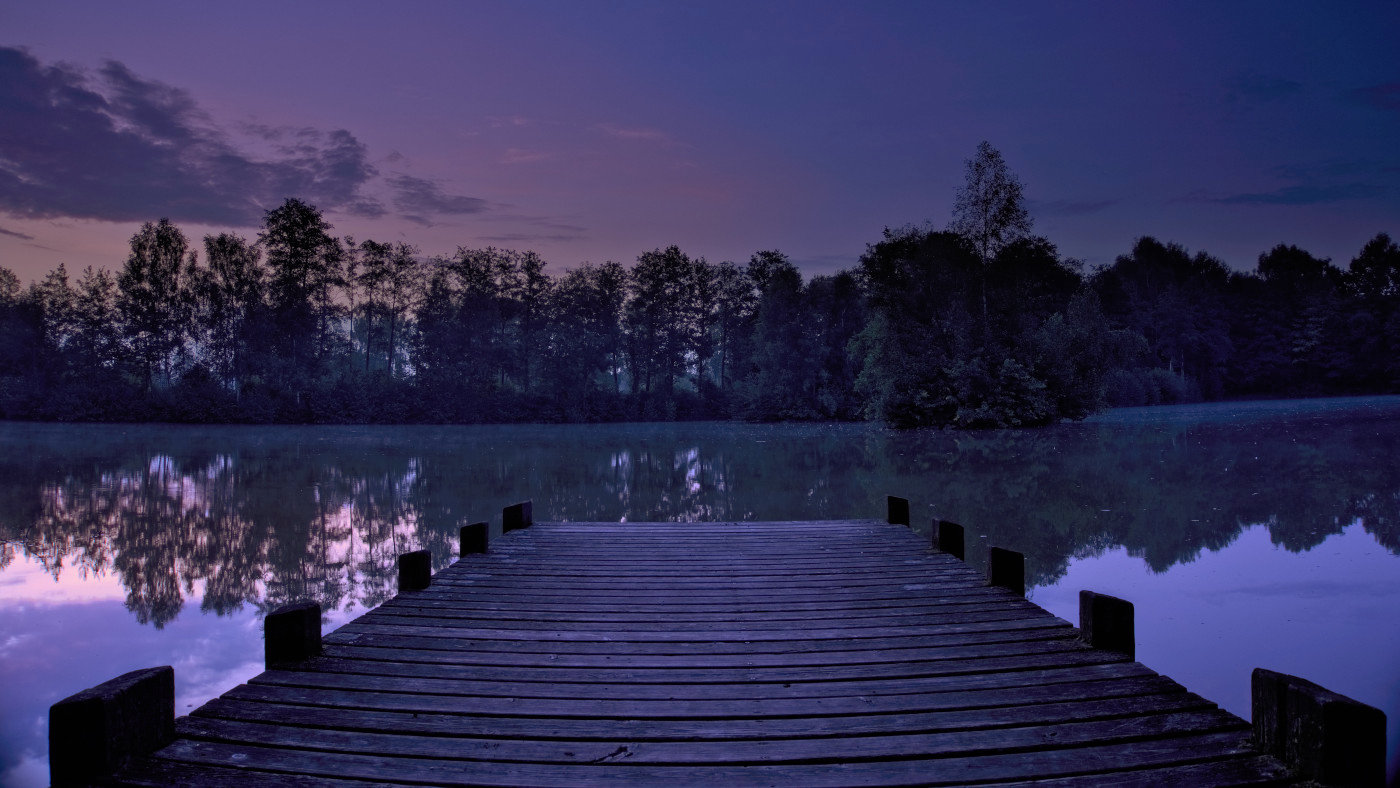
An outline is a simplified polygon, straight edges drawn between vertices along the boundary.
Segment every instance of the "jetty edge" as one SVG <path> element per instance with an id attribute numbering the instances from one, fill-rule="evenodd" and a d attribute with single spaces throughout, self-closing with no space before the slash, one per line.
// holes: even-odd
<path id="1" fill-rule="evenodd" d="M 1383 785 L 1386 715 L 1297 677 L 1257 668 L 1252 675 L 1252 725 L 1136 662 L 1132 603 L 1089 591 L 1081 591 L 1078 629 L 1024 599 L 1024 556 L 992 546 L 985 576 L 966 566 L 963 527 L 935 518 L 927 538 L 913 531 L 908 499 L 891 496 L 882 520 L 698 523 L 535 523 L 529 501 L 503 510 L 501 539 L 491 540 L 484 521 L 461 526 L 459 560 L 434 574 L 427 550 L 400 556 L 398 596 L 322 637 L 320 605 L 308 601 L 282 606 L 264 618 L 266 672 L 177 720 L 170 666 L 133 671 L 59 701 L 50 710 L 50 765 L 53 785 L 348 785 L 385 784 L 567 785 L 621 782 L 726 785 L 1128 785 L 1311 782 L 1327 785 Z"/>

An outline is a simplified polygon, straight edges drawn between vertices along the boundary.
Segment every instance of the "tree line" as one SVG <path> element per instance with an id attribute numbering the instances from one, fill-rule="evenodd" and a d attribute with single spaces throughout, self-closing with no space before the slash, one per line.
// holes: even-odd
<path id="1" fill-rule="evenodd" d="M 758 251 L 744 264 L 710 262 L 673 246 L 645 252 L 632 265 L 588 263 L 553 276 L 537 253 L 487 247 L 425 259 L 412 244 L 337 237 L 319 209 L 293 197 L 269 212 L 255 240 L 229 232 L 205 237 L 201 251 L 168 219 L 142 225 L 119 272 L 89 267 L 74 279 L 62 265 L 27 287 L 0 266 L 0 418 L 119 421 L 368 423 L 745 419 L 754 421 L 880 419 L 894 426 L 1011 427 L 1079 418 L 1107 406 L 1250 397 L 1394 392 L 1400 389 L 1400 248 L 1383 232 L 1367 243 L 1344 270 L 1295 246 L 1279 245 L 1261 255 L 1253 272 L 1234 272 L 1211 255 L 1144 237 L 1111 265 L 1088 272 L 1031 229 L 1019 182 L 994 148 L 984 142 L 970 161 L 950 226 L 887 229 L 850 270 L 807 278 L 779 251 Z"/>

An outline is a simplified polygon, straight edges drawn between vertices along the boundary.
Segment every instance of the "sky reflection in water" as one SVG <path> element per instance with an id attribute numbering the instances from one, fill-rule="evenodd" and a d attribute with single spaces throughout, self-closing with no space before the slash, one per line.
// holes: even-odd
<path id="1" fill-rule="evenodd" d="M 892 432 L 866 425 L 763 425 L 721 424 L 440 427 L 258 428 L 0 424 L 0 478 L 0 702 L 8 710 L 0 727 L 0 784 L 46 782 L 46 716 L 50 703 L 126 670 L 173 663 L 182 713 L 260 671 L 262 613 L 290 599 L 315 598 L 328 610 L 327 631 L 393 595 L 395 555 L 427 546 L 439 567 L 453 560 L 457 525 L 490 518 L 498 532 L 500 507 L 530 497 L 539 520 L 778 519 L 880 516 L 886 493 L 909 496 L 920 532 L 935 515 L 967 525 L 971 561 L 981 562 L 988 542 L 1023 551 L 1034 600 L 1073 623 L 1081 587 L 1122 596 L 1136 603 L 1140 661 L 1247 718 L 1249 670 L 1256 665 L 1301 675 L 1387 711 L 1393 771 L 1400 705 L 1400 519 L 1400 397 L 1131 409 L 1045 430 L 1000 433 Z"/>

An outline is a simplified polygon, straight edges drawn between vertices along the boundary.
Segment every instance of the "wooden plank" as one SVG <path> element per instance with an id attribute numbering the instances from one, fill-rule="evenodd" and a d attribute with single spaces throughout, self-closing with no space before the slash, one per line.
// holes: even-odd
<path id="1" fill-rule="evenodd" d="M 186 737 L 223 742 L 400 757 L 581 764 L 605 762 L 613 752 L 625 751 L 628 765 L 666 765 L 812 763 L 996 753 L 1093 744 L 1104 745 L 1133 740 L 1244 730 L 1242 720 L 1218 710 L 1198 710 L 1163 714 L 1142 714 L 1119 719 L 932 733 L 894 733 L 856 737 L 827 737 L 802 739 L 650 742 L 627 739 L 588 741 L 511 739 L 334 730 L 198 717 L 183 718 L 179 733 Z"/>
<path id="2" fill-rule="evenodd" d="M 775 550 L 721 553 L 713 549 L 694 549 L 679 559 L 688 567 L 747 569 L 766 568 L 775 570 L 802 571 L 825 568 L 930 565 L 956 571 L 968 568 L 963 562 L 944 553 L 931 550 L 931 544 L 920 543 L 916 550 L 906 546 L 871 548 L 857 552 L 839 550 L 828 547 L 812 550 L 790 551 L 780 557 Z M 572 558 L 577 555 L 599 556 L 606 568 L 643 570 L 662 567 L 663 562 L 651 556 L 648 551 L 633 553 L 596 544 L 590 549 L 579 548 L 567 550 L 561 545 L 528 549 L 497 543 L 489 553 L 472 555 L 462 558 L 455 563 L 470 567 L 481 566 L 522 571 L 537 566 L 577 571 L 592 571 L 592 566 L 580 564 Z"/>
<path id="3" fill-rule="evenodd" d="M 605 552 L 578 551 L 552 552 L 546 555 L 527 550 L 503 551 L 482 559 L 469 558 L 450 565 L 465 563 L 468 567 L 513 564 L 517 566 L 530 566 L 537 562 L 544 567 L 556 567 L 562 571 L 591 570 L 590 562 L 597 560 L 599 567 L 633 569 L 641 572 L 654 571 L 668 564 L 699 570 L 723 565 L 774 572 L 792 568 L 811 569 L 824 565 L 830 568 L 841 565 L 856 569 L 871 567 L 883 568 L 913 566 L 918 564 L 902 564 L 913 554 L 934 562 L 938 558 L 921 544 L 916 553 L 909 548 L 879 548 L 855 546 L 837 549 L 768 553 L 755 550 L 749 553 L 731 552 L 727 561 L 718 559 L 698 560 L 687 555 L 688 548 L 669 550 L 652 549 L 633 552 Z"/>
<path id="4" fill-rule="evenodd" d="M 866 609 L 939 608 L 946 605 L 979 604 L 996 601 L 1024 604 L 1024 598 L 1004 593 L 994 600 L 984 588 L 950 588 L 933 595 L 905 595 L 889 598 L 842 600 L 819 598 L 814 601 L 780 602 L 760 602 L 737 599 L 726 601 L 697 602 L 686 598 L 659 600 L 632 600 L 620 603 L 593 601 L 591 597 L 574 596 L 572 601 L 545 602 L 514 599 L 488 599 L 478 593 L 456 594 L 438 593 L 395 597 L 381 606 L 388 610 L 400 606 L 454 610 L 506 611 L 576 612 L 581 616 L 593 613 L 660 613 L 669 618 L 674 615 L 711 615 L 727 621 L 726 616 L 811 611 L 859 614 Z"/>
<path id="5" fill-rule="evenodd" d="M 490 601 L 492 596 L 498 596 L 511 603 L 540 602 L 567 603 L 570 598 L 582 604 L 599 604 L 605 601 L 617 604 L 668 606 L 683 605 L 739 605 L 770 606 L 776 604 L 810 603 L 827 604 L 874 599 L 908 600 L 913 599 L 935 599 L 947 595 L 998 595 L 1007 598 L 1025 598 L 986 587 L 986 583 L 942 582 L 933 575 L 926 579 L 888 584 L 889 589 L 859 592 L 849 591 L 837 593 L 806 589 L 781 592 L 752 590 L 742 595 L 730 593 L 718 600 L 697 598 L 690 594 L 674 595 L 651 599 L 634 592 L 595 588 L 588 589 L 587 601 L 581 601 L 579 593 L 565 594 L 552 589 L 499 589 L 487 584 L 455 584 L 445 580 L 426 591 L 408 595 L 403 598 L 424 600 L 451 599 Z M 783 597 L 793 597 L 791 601 L 784 602 Z"/>
<path id="6" fill-rule="evenodd" d="M 319 673 L 356 673 L 371 675 L 551 684 L 603 684 L 625 682 L 632 685 L 663 684 L 719 685 L 790 684 L 884 678 L 915 678 L 1114 662 L 1113 656 L 1070 645 L 1050 642 L 1055 648 L 1040 648 L 1024 654 L 1006 653 L 1005 648 L 966 658 L 940 660 L 868 662 L 830 666 L 799 667 L 787 665 L 779 667 L 694 668 L 680 667 L 663 668 L 617 667 L 582 669 L 550 665 L 527 667 L 512 665 L 459 665 L 380 659 L 317 658 L 304 663 L 301 670 Z"/>
<path id="7" fill-rule="evenodd" d="M 950 581 L 939 579 L 935 573 L 896 580 L 863 583 L 857 586 L 814 586 L 808 585 L 788 587 L 780 583 L 767 584 L 762 586 L 673 585 L 669 588 L 687 593 L 696 592 L 707 592 L 712 595 L 728 592 L 731 598 L 734 590 L 740 590 L 759 601 L 768 596 L 800 596 L 818 599 L 845 596 L 859 598 L 859 594 L 891 589 L 909 591 L 924 590 L 935 592 L 957 589 L 978 589 L 986 585 L 985 580 L 977 578 Z M 531 585 L 509 586 L 503 584 L 455 582 L 448 576 L 442 576 L 435 587 L 415 594 L 429 597 L 450 591 L 473 594 L 492 593 L 508 596 L 576 596 L 576 591 L 566 592 L 560 589 L 571 587 L 566 583 L 542 586 Z M 581 589 L 602 596 L 619 596 L 636 600 L 639 595 L 635 590 L 613 584 L 609 586 L 594 585 Z M 655 591 L 666 591 L 667 587 L 656 587 Z"/>
<path id="8" fill-rule="evenodd" d="M 468 604 L 445 606 L 404 603 L 382 606 L 378 615 L 405 618 L 430 618 L 449 621 L 475 621 L 489 626 L 494 622 L 516 622 L 550 625 L 588 625 L 610 627 L 674 625 L 701 626 L 725 626 L 735 629 L 783 626 L 795 631 L 807 626 L 830 628 L 836 624 L 853 621 L 866 625 L 896 625 L 902 622 L 916 622 L 927 617 L 953 617 L 960 613 L 1018 612 L 1025 609 L 1010 600 L 980 600 L 969 598 L 964 601 L 935 605 L 876 607 L 833 607 L 815 610 L 746 612 L 729 614 L 708 610 L 703 612 L 681 611 L 635 611 L 629 608 L 593 611 L 582 611 L 575 615 L 555 610 L 538 610 L 530 607 L 479 609 Z"/>
<path id="9" fill-rule="evenodd" d="M 484 628 L 522 632 L 554 632 L 658 633 L 663 627 L 668 636 L 693 635 L 690 639 L 704 639 L 712 633 L 764 633 L 780 632 L 790 635 L 794 627 L 792 619 L 752 619 L 740 621 L 711 621 L 689 622 L 655 619 L 639 621 L 613 620 L 596 621 L 584 620 L 563 621 L 497 617 L 481 618 L 467 614 L 449 615 L 441 613 L 424 615 L 395 608 L 377 611 L 376 622 L 382 625 L 467 629 Z M 1006 604 L 987 604 L 976 608 L 965 608 L 925 613 L 921 616 L 892 616 L 834 617 L 804 621 L 798 625 L 809 627 L 818 632 L 843 632 L 847 636 L 856 636 L 871 630 L 878 630 L 882 633 L 902 629 L 918 629 L 937 624 L 1021 620 L 1043 616 L 1044 612 Z"/>
<path id="10" fill-rule="evenodd" d="M 888 524 L 876 518 L 832 518 L 815 520 L 778 520 L 764 521 L 742 520 L 694 521 L 640 521 L 634 522 L 561 520 L 548 523 L 550 527 L 562 532 L 575 531 L 582 533 L 591 533 L 593 529 L 610 529 L 626 532 L 633 528 L 650 531 L 693 530 L 708 531 L 713 528 L 730 528 L 757 529 L 771 532 L 798 529 L 839 529 L 854 526 L 889 528 Z"/>
<path id="11" fill-rule="evenodd" d="M 325 650 L 337 645 L 379 646 L 429 651 L 435 650 L 498 655 L 496 659 L 517 662 L 524 654 L 546 654 L 562 660 L 568 657 L 595 655 L 611 657 L 619 661 L 636 660 L 659 665 L 665 657 L 687 658 L 708 657 L 716 664 L 745 664 L 744 659 L 754 660 L 750 664 L 763 664 L 767 655 L 785 655 L 791 664 L 814 664 L 851 661 L 880 650 L 937 648 L 948 645 L 1071 637 L 1074 631 L 1061 621 L 1019 628 L 1000 626 L 1003 622 L 967 626 L 930 636 L 825 639 L 819 640 L 629 643 L 624 651 L 616 641 L 489 640 L 464 637 L 407 635 L 403 633 L 347 632 L 343 629 L 326 638 Z"/>
<path id="12" fill-rule="evenodd" d="M 735 719 L 707 720 L 635 720 L 489 717 L 421 712 L 384 711 L 341 708 L 329 719 L 325 707 L 223 697 L 202 706 L 193 716 L 343 730 L 382 731 L 491 738 L 552 740 L 723 741 L 734 739 L 768 739 L 817 738 L 832 735 L 834 719 L 829 717 L 797 717 L 755 720 Z M 855 736 L 894 732 L 927 733 L 1119 718 L 1131 715 L 1214 709 L 1214 704 L 1173 687 L 1138 681 L 1134 689 L 1168 689 L 1163 692 L 1055 702 L 1018 704 L 961 710 L 871 715 L 852 715 L 839 718 L 841 734 Z"/>
<path id="13" fill-rule="evenodd" d="M 847 655 L 834 664 L 876 666 L 884 663 L 903 664 L 919 664 L 946 660 L 1012 656 L 1082 649 L 1087 648 L 1069 631 L 1050 630 L 1047 637 L 1015 638 L 1016 633 L 992 633 L 964 643 L 948 643 L 926 648 L 892 648 L 858 651 L 846 650 L 835 653 Z M 504 658 L 496 651 L 477 652 L 462 650 L 425 650 L 331 643 L 322 650 L 323 657 L 313 659 L 306 664 L 318 664 L 320 659 L 372 660 L 399 663 L 464 664 L 536 671 L 512 658 Z M 762 669 L 762 663 L 748 664 L 741 661 L 731 665 L 708 665 L 727 674 L 737 668 Z M 687 664 L 695 658 L 709 655 L 660 655 L 666 657 L 680 657 Z M 643 668 L 632 663 L 630 657 L 627 669 L 636 671 Z M 762 655 L 762 657 L 782 656 L 785 652 Z M 784 661 L 781 670 L 790 670 L 790 663 Z M 550 667 L 559 667 L 559 661 L 550 661 Z M 814 664 L 829 664 L 825 658 Z M 644 678 L 647 674 L 643 672 L 636 675 Z M 823 656 L 833 652 L 818 652 Z M 799 661 L 806 657 L 798 654 Z"/>
<path id="14" fill-rule="evenodd" d="M 903 784 L 954 785 L 990 781 L 1107 772 L 1127 766 L 1154 766 L 1200 762 L 1202 751 L 1216 751 L 1226 756 L 1251 755 L 1248 733 L 1230 731 L 1114 744 L 975 756 L 806 764 L 723 766 L 627 765 L 630 749 L 615 750 L 595 764 L 575 765 L 512 763 L 508 767 L 492 762 L 337 753 L 332 758 L 325 752 L 181 739 L 162 750 L 159 755 L 167 760 L 255 770 L 290 772 L 330 777 L 456 785 L 531 785 L 562 786 L 619 782 L 741 786 L 783 784 L 815 786 L 890 785 Z"/>
<path id="15" fill-rule="evenodd" d="M 866 565 L 845 564 L 837 566 L 829 559 L 812 561 L 809 567 L 746 566 L 731 562 L 709 566 L 694 566 L 680 562 L 666 562 L 642 567 L 622 566 L 600 561 L 585 569 L 562 566 L 554 567 L 540 566 L 533 563 L 485 565 L 462 567 L 461 562 L 438 569 L 437 580 L 495 580 L 581 582 L 626 581 L 641 579 L 652 581 L 677 580 L 677 570 L 696 575 L 692 582 L 708 583 L 748 581 L 759 582 L 777 582 L 791 580 L 833 580 L 845 575 L 858 574 L 887 577 L 912 575 L 927 580 L 937 579 L 948 585 L 961 584 L 970 581 L 986 581 L 981 572 L 951 572 L 935 564 L 919 562 L 893 567 L 885 560 L 872 560 Z"/>
<path id="16" fill-rule="evenodd" d="M 605 551 L 597 549 L 570 549 L 565 546 L 548 547 L 550 561 L 582 566 L 584 561 L 596 558 L 609 564 L 629 562 L 657 564 L 662 562 L 677 561 L 689 566 L 701 566 L 711 563 L 722 563 L 717 559 L 726 555 L 733 560 L 778 564 L 790 561 L 843 560 L 847 558 L 859 558 L 863 563 L 875 559 L 900 560 L 911 556 L 910 548 L 880 543 L 874 540 L 866 542 L 852 542 L 815 549 L 787 549 L 760 545 L 726 544 L 722 553 L 712 543 L 708 548 L 700 544 L 613 549 Z M 525 559 L 533 559 L 537 550 L 514 547 L 500 554 Z M 709 551 L 712 558 L 707 560 L 695 559 L 693 551 Z M 919 541 L 919 554 L 924 555 L 928 547 Z"/>
<path id="17" fill-rule="evenodd" d="M 639 610 L 635 607 L 595 606 L 586 610 L 568 611 L 566 605 L 552 605 L 541 608 L 531 605 L 500 605 L 481 606 L 467 602 L 448 602 L 418 598 L 406 600 L 399 598 L 380 606 L 377 610 L 382 614 L 482 619 L 507 619 L 564 622 L 638 622 L 642 623 L 757 622 L 787 622 L 795 628 L 811 622 L 830 619 L 847 620 L 856 615 L 866 622 L 872 617 L 897 618 L 914 617 L 951 611 L 978 611 L 1013 608 L 1020 609 L 1022 604 L 1010 599 L 990 600 L 981 595 L 968 595 L 925 604 L 852 606 L 834 605 L 795 610 L 699 611 L 658 608 Z"/>
<path id="18" fill-rule="evenodd" d="M 841 652 L 836 662 L 826 658 L 831 652 L 822 652 L 823 658 L 804 666 L 804 659 L 781 659 L 781 654 L 768 655 L 755 663 L 740 661 L 719 666 L 690 655 L 666 656 L 663 665 L 645 666 L 649 658 L 630 658 L 622 663 L 592 661 L 592 666 L 576 666 L 556 658 L 535 662 L 504 661 L 497 655 L 450 651 L 408 651 L 396 648 L 355 647 L 334 647 L 302 664 L 302 669 L 338 671 L 339 665 L 403 665 L 413 669 L 436 670 L 468 668 L 477 676 L 517 677 L 528 681 L 530 676 L 551 676 L 564 682 L 584 682 L 625 669 L 633 682 L 649 682 L 685 669 L 696 683 L 728 676 L 745 676 L 752 680 L 769 680 L 775 677 L 794 676 L 799 680 L 818 680 L 842 676 L 880 676 L 916 673 L 954 663 L 1089 651 L 1077 638 L 1064 637 L 1051 640 L 1009 641 L 926 649 L 878 649 L 866 652 Z M 771 659 L 778 659 L 773 665 L 765 665 Z"/>
<path id="19" fill-rule="evenodd" d="M 388 788 L 405 783 L 320 777 L 277 771 L 266 771 L 206 764 L 184 763 L 162 758 L 144 758 L 130 765 L 112 784 L 126 786 L 145 786 L 151 788 L 168 788 L 172 786 L 200 786 L 204 788 L 339 788 Z"/>
<path id="20" fill-rule="evenodd" d="M 966 575 L 981 576 L 979 572 L 949 557 L 931 553 L 919 553 L 911 558 L 908 550 L 895 553 L 872 555 L 849 554 L 839 555 L 792 556 L 785 558 L 758 556 L 737 556 L 725 559 L 695 560 L 624 559 L 608 555 L 589 555 L 597 563 L 582 563 L 578 560 L 567 560 L 544 553 L 525 556 L 514 553 L 493 553 L 460 560 L 443 569 L 526 575 L 624 575 L 630 573 L 648 575 L 674 573 L 678 565 L 687 571 L 722 577 L 741 577 L 748 573 L 795 574 L 830 573 L 834 571 L 886 570 L 893 568 L 918 568 L 955 578 Z"/>
<path id="21" fill-rule="evenodd" d="M 387 616 L 384 623 L 370 623 L 361 619 L 342 627 L 342 632 L 428 637 L 461 637 L 465 631 L 478 640 L 535 640 L 552 643 L 581 642 L 601 642 L 610 644 L 698 642 L 712 644 L 723 642 L 753 643 L 763 641 L 787 641 L 795 635 L 789 630 L 712 629 L 699 633 L 680 631 L 635 631 L 599 628 L 575 631 L 556 629 L 534 631 L 491 627 L 454 627 L 445 622 L 406 624 Z M 958 622 L 918 624 L 894 627 L 804 629 L 799 633 L 803 640 L 844 640 L 932 636 L 977 631 L 986 631 L 1068 625 L 1044 612 L 1025 611 L 981 621 Z"/>
<path id="22" fill-rule="evenodd" d="M 689 578 L 677 577 L 673 574 L 585 576 L 502 575 L 482 572 L 468 572 L 440 573 L 433 581 L 440 587 L 474 588 L 486 585 L 505 591 L 544 588 L 571 591 L 646 590 L 688 592 L 695 589 L 712 590 L 766 591 L 772 589 L 831 589 L 910 584 L 936 585 L 940 587 L 976 587 L 981 579 L 973 575 L 953 582 L 931 580 L 931 572 L 922 567 L 906 571 L 852 571 L 817 574 L 755 575 L 741 578 L 709 576 Z"/>
<path id="23" fill-rule="evenodd" d="M 874 696 L 948 692 L 997 687 L 1013 687 L 1143 675 L 1143 670 L 1103 652 L 1070 652 L 1045 658 L 1007 660 L 1009 666 L 999 672 L 995 664 L 982 671 L 956 670 L 931 676 L 908 676 L 846 680 L 728 683 L 655 683 L 601 682 L 583 683 L 502 681 L 430 677 L 421 672 L 365 673 L 269 670 L 252 680 L 253 684 L 466 696 L 485 698 L 571 700 L 595 701 L 600 712 L 613 702 L 670 701 L 677 711 L 683 702 L 695 701 L 706 715 L 727 713 L 728 701 L 745 701 L 745 708 L 760 709 L 794 700 L 854 697 L 863 702 Z"/>
<path id="24" fill-rule="evenodd" d="M 1068 777 L 999 783 L 1000 788 L 1197 788 L 1201 786 L 1296 785 L 1296 779 L 1279 761 L 1260 755 L 1249 756 L 1245 755 L 1200 763 L 1176 765 L 1172 767 L 1123 770 Z"/>
<path id="25" fill-rule="evenodd" d="M 593 550 L 603 546 L 620 550 L 634 549 L 651 544 L 666 546 L 678 544 L 703 547 L 707 551 L 713 552 L 719 539 L 725 540 L 724 548 L 748 545 L 773 545 L 776 549 L 788 551 L 829 549 L 831 545 L 851 541 L 866 540 L 883 547 L 888 547 L 903 538 L 919 538 L 908 530 L 901 532 L 883 525 L 875 527 L 859 524 L 836 524 L 831 527 L 796 532 L 784 529 L 773 523 L 728 528 L 659 530 L 631 523 L 622 528 L 609 530 L 607 526 L 590 526 L 572 531 L 564 524 L 550 524 L 547 529 L 523 534 L 511 546 L 522 549 L 546 541 L 552 546 L 581 545 Z"/>
<path id="26" fill-rule="evenodd" d="M 974 573 L 953 575 L 937 572 L 933 567 L 916 565 L 876 568 L 851 567 L 836 571 L 784 572 L 771 571 L 729 575 L 713 574 L 680 574 L 676 571 L 687 567 L 672 564 L 669 571 L 607 573 L 600 571 L 548 575 L 538 572 L 507 573 L 461 567 L 459 563 L 440 571 L 434 580 L 462 585 L 479 584 L 483 581 L 506 588 L 530 587 L 542 584 L 587 587 L 612 586 L 634 582 L 681 588 L 704 586 L 748 588 L 778 584 L 804 587 L 816 583 L 840 583 L 919 582 L 940 581 L 945 585 L 963 584 L 982 578 Z"/>
<path id="27" fill-rule="evenodd" d="M 1158 676 L 1138 674 L 1095 681 L 1068 681 L 1061 683 L 993 686 L 949 692 L 853 697 L 768 700 L 739 699 L 707 701 L 693 700 L 673 703 L 653 700 L 588 701 L 584 702 L 543 698 L 495 698 L 421 693 L 415 690 L 393 692 L 251 683 L 233 688 L 224 697 L 339 708 L 480 715 L 590 719 L 691 719 L 766 718 L 920 712 L 1108 698 L 1166 691 L 1171 682 Z"/>
<path id="28" fill-rule="evenodd" d="M 918 604 L 943 593 L 938 587 L 927 584 L 906 584 L 871 590 L 848 590 L 823 593 L 816 589 L 802 592 L 780 593 L 693 592 L 682 596 L 662 597 L 617 591 L 605 593 L 596 591 L 585 594 L 596 604 L 610 604 L 621 609 L 633 604 L 670 603 L 682 609 L 703 605 L 715 608 L 722 608 L 729 605 L 780 605 L 813 603 L 832 604 L 854 604 L 891 601 Z M 499 592 L 487 587 L 476 589 L 460 589 L 454 593 L 443 589 L 433 592 L 415 592 L 427 599 L 457 599 L 464 605 L 479 602 L 496 602 L 520 604 L 551 604 L 564 603 L 584 595 L 580 593 L 571 594 L 521 591 Z M 1022 598 L 1000 589 L 985 589 L 985 593 L 1008 599 Z M 967 589 L 981 593 L 980 586 L 963 586 Z"/>
<path id="29" fill-rule="evenodd" d="M 561 652 L 547 646 L 527 650 L 532 645 L 505 641 L 491 641 L 469 647 L 451 648 L 461 642 L 442 639 L 421 639 L 410 643 L 401 638 L 361 636 L 354 644 L 328 643 L 322 651 L 326 656 L 352 658 L 387 658 L 402 662 L 496 666 L 504 664 L 523 667 L 600 668 L 632 670 L 690 668 L 724 669 L 772 667 L 790 670 L 821 666 L 869 665 L 952 658 L 965 648 L 988 647 L 1008 655 L 1028 652 L 1047 644 L 1074 642 L 1072 629 L 1060 628 L 982 633 L 933 639 L 897 639 L 880 639 L 868 648 L 853 647 L 833 648 L 829 642 L 821 642 L 826 648 L 793 647 L 801 642 L 746 644 L 746 651 L 723 651 L 716 648 L 702 649 L 691 643 L 683 655 L 670 648 L 661 653 L 615 653 L 609 648 L 595 644 L 574 644 L 571 652 Z"/>

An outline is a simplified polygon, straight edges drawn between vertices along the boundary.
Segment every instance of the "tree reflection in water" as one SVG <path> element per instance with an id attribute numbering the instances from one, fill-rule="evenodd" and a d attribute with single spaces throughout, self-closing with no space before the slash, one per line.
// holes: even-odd
<path id="1" fill-rule="evenodd" d="M 198 599 L 201 611 L 224 615 L 250 604 L 261 612 L 291 599 L 317 600 L 327 609 L 372 608 L 395 593 L 394 558 L 403 551 L 429 548 L 438 567 L 453 560 L 459 525 L 494 518 L 504 504 L 532 497 L 537 519 L 690 521 L 878 516 L 888 492 L 912 498 L 921 531 L 935 515 L 964 523 L 971 539 L 1024 551 L 1030 584 L 1045 585 L 1063 576 L 1070 560 L 1122 545 L 1157 572 L 1229 544 L 1248 525 L 1261 524 L 1287 550 L 1306 551 L 1356 520 L 1392 553 L 1400 554 L 1400 471 L 1390 459 L 1400 437 L 1400 397 L 1281 403 L 1247 403 L 1117 411 L 1084 423 L 1035 430 L 970 433 L 889 431 L 867 425 L 688 424 L 466 427 L 186 427 L 5 424 L 0 431 L 6 450 L 0 464 L 0 572 L 24 552 L 54 576 L 116 573 L 135 618 L 159 627 L 178 616 L 187 599 Z"/>

